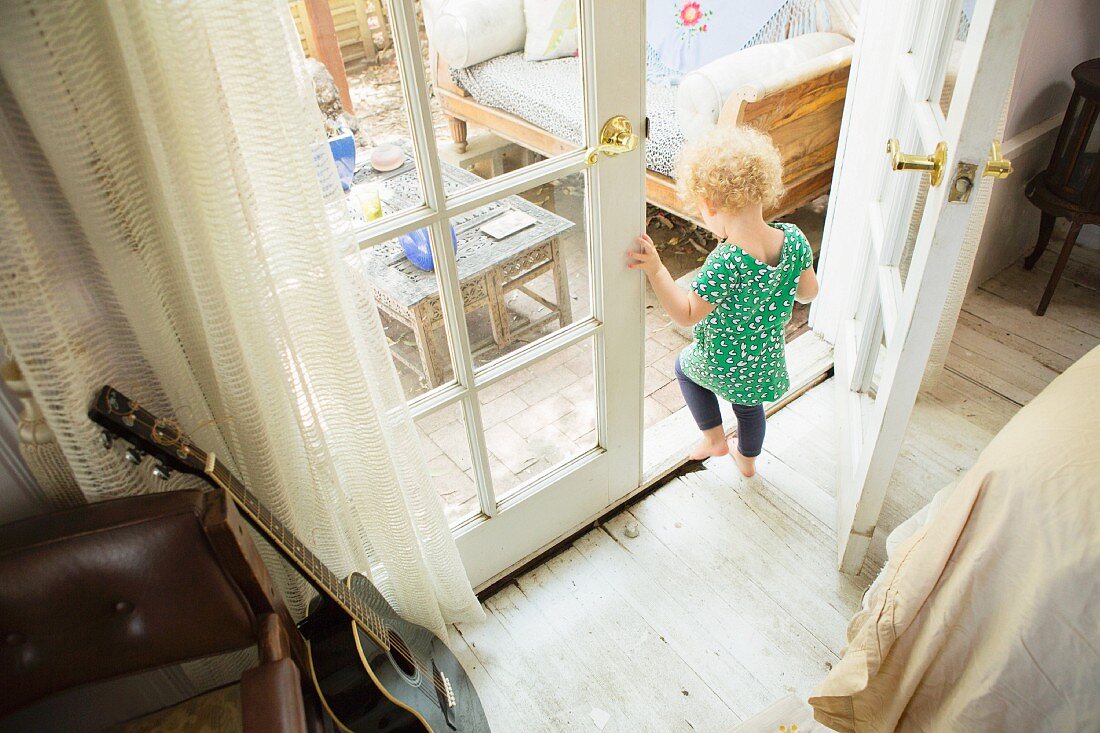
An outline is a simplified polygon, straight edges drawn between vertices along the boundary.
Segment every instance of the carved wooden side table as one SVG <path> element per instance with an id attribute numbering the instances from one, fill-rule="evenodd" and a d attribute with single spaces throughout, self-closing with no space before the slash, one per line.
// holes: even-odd
<path id="1" fill-rule="evenodd" d="M 524 334 L 554 319 L 563 327 L 573 321 L 567 272 L 558 237 L 576 224 L 518 196 L 509 196 L 456 217 L 452 222 L 458 241 L 456 258 L 465 313 L 487 306 L 493 339 L 472 346 L 475 352 L 493 345 L 503 348 Z M 450 361 L 446 347 L 440 348 L 435 333 L 445 323 L 435 273 L 422 271 L 409 262 L 396 240 L 375 246 L 364 256 L 365 272 L 373 287 L 375 299 L 382 313 L 413 330 L 420 363 L 416 364 L 396 349 L 391 350 L 398 361 L 424 377 L 432 388 L 444 382 Z M 382 182 L 393 193 L 384 207 L 398 211 L 419 204 L 420 192 L 416 169 L 410 162 Z M 498 241 L 479 231 L 481 225 L 513 208 L 534 217 L 536 223 Z M 504 297 L 517 290 L 542 305 L 548 312 L 513 329 Z M 450 193 L 482 181 L 477 175 L 443 162 L 442 167 L 445 188 Z M 531 281 L 549 272 L 553 278 L 556 302 L 552 302 L 527 287 Z M 372 174 L 356 175 L 356 181 L 377 179 Z"/>
<path id="2" fill-rule="evenodd" d="M 1072 71 L 1075 87 L 1047 169 L 1028 182 L 1025 191 L 1028 200 L 1042 211 L 1038 240 L 1033 251 L 1024 261 L 1025 269 L 1031 270 L 1043 255 L 1057 217 L 1067 218 L 1070 223 L 1068 233 L 1036 312 L 1041 317 L 1048 307 L 1083 225 L 1100 225 L 1100 128 L 1096 127 L 1100 104 L 1100 58 L 1080 63 Z"/>

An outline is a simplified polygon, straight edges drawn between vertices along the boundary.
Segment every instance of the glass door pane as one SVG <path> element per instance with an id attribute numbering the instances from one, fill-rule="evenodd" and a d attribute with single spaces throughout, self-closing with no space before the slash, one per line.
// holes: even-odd
<path id="1" fill-rule="evenodd" d="M 594 357 L 592 339 L 590 338 L 532 364 L 481 392 L 482 412 L 495 492 L 502 500 L 528 481 L 597 446 L 596 429 L 597 410 L 595 384 L 592 366 Z"/>
<path id="2" fill-rule="evenodd" d="M 638 487 L 640 476 L 642 354 L 641 275 L 626 269 L 623 251 L 642 228 L 644 209 L 642 148 L 588 166 L 580 149 L 596 145 L 601 121 L 622 113 L 641 131 L 644 62 L 641 0 L 613 9 L 590 0 L 581 0 L 574 11 L 545 19 L 547 28 L 564 30 L 554 59 L 534 60 L 527 36 L 528 59 L 520 49 L 498 50 L 479 70 L 503 65 L 535 75 L 551 74 L 556 81 L 543 90 L 573 118 L 568 131 L 534 114 L 520 136 L 510 118 L 484 99 L 448 97 L 437 71 L 433 34 L 447 28 L 410 0 L 394 0 L 366 23 L 378 51 L 376 61 L 350 68 L 356 108 L 370 132 L 348 190 L 348 209 L 359 219 L 358 251 L 347 263 L 377 307 L 420 435 L 423 454 L 474 583 L 482 583 L 595 516 Z M 457 156 L 448 115 L 460 104 L 477 105 L 484 151 L 470 137 L 464 156 Z M 561 143 L 540 149 L 539 135 Z M 472 62 L 463 77 L 473 87 Z M 458 13 L 464 4 L 442 5 Z"/>
<path id="3" fill-rule="evenodd" d="M 416 421 L 424 457 L 428 464 L 430 475 L 443 504 L 445 513 L 451 526 L 480 514 L 476 478 L 471 457 L 465 420 L 459 405 L 450 405 Z"/>
<path id="4" fill-rule="evenodd" d="M 590 233 L 585 216 L 586 188 L 584 171 L 578 171 L 473 209 L 451 219 L 459 271 L 466 294 L 466 320 L 471 337 L 475 367 L 480 367 L 572 325 L 585 322 L 592 314 Z M 443 162 L 444 176 L 462 173 Z"/>
<path id="5" fill-rule="evenodd" d="M 456 193 L 487 179 L 513 172 L 555 156 L 582 150 L 585 136 L 584 96 L 579 3 L 425 3 L 418 5 L 418 18 L 424 31 L 421 41 L 422 58 L 431 87 L 431 116 L 440 160 L 474 174 L 456 187 Z"/>

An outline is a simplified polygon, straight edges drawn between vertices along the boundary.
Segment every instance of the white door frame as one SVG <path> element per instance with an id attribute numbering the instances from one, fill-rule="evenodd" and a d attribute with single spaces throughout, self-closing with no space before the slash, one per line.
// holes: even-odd
<path id="1" fill-rule="evenodd" d="M 493 201 L 576 172 L 587 170 L 586 205 L 592 289 L 592 317 L 579 321 L 483 367 L 474 366 L 454 254 L 450 246 L 434 246 L 446 332 L 454 355 L 455 380 L 409 402 L 416 418 L 457 404 L 462 408 L 482 513 L 455 528 L 456 540 L 472 585 L 480 588 L 539 549 L 547 547 L 634 491 L 641 482 L 644 315 L 642 274 L 625 269 L 625 252 L 644 225 L 644 143 L 632 152 L 612 157 L 600 155 L 598 164 L 588 167 L 583 148 L 488 180 L 450 197 L 445 196 L 412 0 L 390 0 L 391 19 L 424 195 L 423 206 L 380 219 L 358 232 L 360 247 L 364 249 L 427 226 L 433 243 L 450 241 L 449 218 Z M 583 342 L 593 342 L 598 447 L 553 468 L 500 502 L 494 492 L 478 396 L 479 391 L 557 352 Z M 596 146 L 603 120 L 625 114 L 639 137 L 644 129 L 644 0 L 620 0 L 615 3 L 579 0 L 582 80 L 585 92 L 585 127 L 587 147 Z"/>
<path id="2" fill-rule="evenodd" d="M 822 299 L 811 312 L 812 327 L 834 343 L 841 433 L 837 494 L 839 567 L 845 572 L 858 573 L 870 544 L 936 334 L 976 195 L 954 202 L 948 198 L 959 164 L 975 165 L 974 190 L 986 166 L 1005 97 L 1011 83 L 1033 0 L 978 0 L 960 62 L 951 105 L 945 119 L 938 100 L 963 0 L 909 0 L 904 10 L 889 2 L 866 4 L 847 99 L 822 256 Z M 948 144 L 943 183 L 928 190 L 904 287 L 899 267 L 916 189 L 916 172 L 890 172 L 884 146 L 889 137 L 904 137 L 898 126 L 909 129 L 916 153 L 931 153 L 941 140 Z M 886 351 L 875 400 L 868 395 L 883 339 Z M 909 177 L 886 181 L 887 176 Z"/>

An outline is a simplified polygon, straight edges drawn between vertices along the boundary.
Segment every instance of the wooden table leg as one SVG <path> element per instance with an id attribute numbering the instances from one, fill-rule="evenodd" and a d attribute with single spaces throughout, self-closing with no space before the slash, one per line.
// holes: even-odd
<path id="1" fill-rule="evenodd" d="M 430 389 L 438 386 L 444 382 L 444 365 L 441 361 L 433 336 L 433 325 L 428 306 L 432 300 L 429 298 L 414 306 L 410 313 L 415 339 Z"/>
<path id="2" fill-rule="evenodd" d="M 496 266 L 486 273 L 486 295 L 488 302 L 487 306 L 494 343 L 501 348 L 507 346 L 511 339 L 508 321 L 508 313 L 504 298 L 503 288 L 504 284 L 501 266 Z"/>
<path id="3" fill-rule="evenodd" d="M 1031 270 L 1041 257 L 1045 251 L 1052 233 L 1056 218 L 1053 214 L 1041 212 L 1041 220 L 1037 242 L 1031 254 L 1026 257 L 1024 261 L 1024 266 L 1025 270 Z"/>
<path id="4" fill-rule="evenodd" d="M 1038 316 L 1044 315 L 1067 263 L 1080 231 L 1082 224 L 1076 221 L 1071 221 L 1070 227 L 1058 258 L 1036 312 Z"/>
<path id="5" fill-rule="evenodd" d="M 556 237 L 551 244 L 551 255 L 554 263 L 553 273 L 559 316 L 560 327 L 565 327 L 573 321 L 567 269 L 560 248 L 560 240 Z"/>

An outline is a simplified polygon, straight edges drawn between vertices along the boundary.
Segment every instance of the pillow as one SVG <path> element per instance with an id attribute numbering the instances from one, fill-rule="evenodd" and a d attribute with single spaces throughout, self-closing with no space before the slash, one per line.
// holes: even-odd
<path id="1" fill-rule="evenodd" d="M 429 30 L 432 46 L 449 67 L 457 69 L 464 68 L 495 57 L 523 49 L 526 29 L 524 15 L 523 0 L 452 0 L 443 3 Z"/>
<path id="2" fill-rule="evenodd" d="M 576 55 L 578 48 L 578 17 L 576 0 L 524 0 L 524 12 L 527 30 L 524 47 L 524 59 L 528 61 L 539 61 Z"/>
<path id="3" fill-rule="evenodd" d="M 723 105 L 730 94 L 748 82 L 762 79 L 785 68 L 789 68 L 851 43 L 845 36 L 832 33 L 810 33 L 776 43 L 759 44 L 737 51 L 710 63 L 684 76 L 681 81 L 676 95 L 676 114 L 683 136 L 689 140 L 702 134 L 715 126 Z"/>

